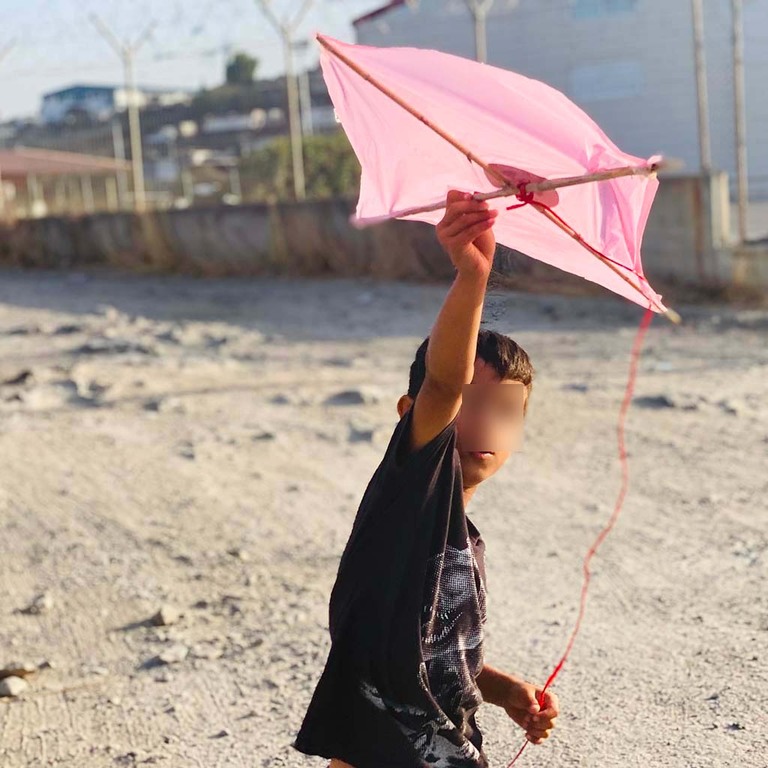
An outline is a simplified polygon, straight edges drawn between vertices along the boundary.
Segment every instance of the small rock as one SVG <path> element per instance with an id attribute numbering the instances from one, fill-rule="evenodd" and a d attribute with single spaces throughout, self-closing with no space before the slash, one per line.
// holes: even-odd
<path id="1" fill-rule="evenodd" d="M 15 676 L 11 676 L 0 679 L 0 697 L 14 697 L 18 696 L 26 690 L 29 686 L 29 685 L 24 678 Z"/>
<path id="2" fill-rule="evenodd" d="M 184 458 L 191 460 L 193 460 L 196 458 L 195 449 L 194 445 L 190 443 L 186 443 L 181 446 L 179 451 L 179 455 Z"/>
<path id="3" fill-rule="evenodd" d="M 138 342 L 122 339 L 108 338 L 104 337 L 90 341 L 72 350 L 73 354 L 87 355 L 136 353 L 147 355 L 158 356 L 158 351 L 156 347 Z"/>
<path id="4" fill-rule="evenodd" d="M 111 389 L 113 385 L 111 383 L 97 380 L 91 380 L 83 384 L 78 384 L 78 390 L 83 397 L 101 398 L 107 391 Z"/>
<path id="5" fill-rule="evenodd" d="M 633 400 L 636 406 L 641 407 L 654 409 L 673 408 L 675 407 L 672 399 L 666 395 L 655 395 L 653 396 L 643 396 L 635 397 Z"/>
<path id="6" fill-rule="evenodd" d="M 160 341 L 177 345 L 181 345 L 184 341 L 184 337 L 178 329 L 171 329 L 155 334 L 155 338 Z"/>
<path id="7" fill-rule="evenodd" d="M 33 335 L 41 333 L 42 330 L 40 326 L 35 324 L 26 325 L 16 326 L 4 331 L 4 335 Z"/>
<path id="8" fill-rule="evenodd" d="M 585 393 L 589 391 L 589 385 L 585 383 L 568 383 L 561 387 L 565 390 L 578 392 Z"/>
<path id="9" fill-rule="evenodd" d="M 192 651 L 192 655 L 196 658 L 206 660 L 215 660 L 221 658 L 223 655 L 223 649 L 210 644 L 204 644 L 202 645 L 195 646 Z"/>
<path id="10" fill-rule="evenodd" d="M 189 652 L 189 648 L 183 644 L 177 643 L 170 646 L 157 655 L 160 662 L 164 664 L 174 664 L 183 661 L 187 656 Z"/>
<path id="11" fill-rule="evenodd" d="M 211 738 L 220 738 L 227 737 L 231 735 L 230 731 L 227 729 L 223 729 L 218 732 L 219 733 L 214 734 Z"/>
<path id="12" fill-rule="evenodd" d="M 262 431 L 253 435 L 252 440 L 257 441 L 270 441 L 275 439 L 276 437 L 274 433 L 269 431 Z"/>
<path id="13" fill-rule="evenodd" d="M 144 402 L 143 406 L 145 410 L 156 412 L 172 412 L 181 414 L 185 414 L 187 411 L 186 405 L 177 398 L 160 396 L 151 398 Z"/>
<path id="14" fill-rule="evenodd" d="M 83 325 L 77 324 L 63 324 L 56 327 L 51 331 L 52 335 L 69 335 L 83 332 L 87 329 Z"/>
<path id="15" fill-rule="evenodd" d="M 340 391 L 328 397 L 323 403 L 327 405 L 348 405 L 371 404 L 379 402 L 382 397 L 379 391 L 370 387 L 358 387 L 352 389 Z"/>
<path id="16" fill-rule="evenodd" d="M 151 617 L 150 621 L 153 626 L 167 626 L 176 623 L 183 615 L 179 610 L 172 606 L 168 605 L 164 605 Z"/>
<path id="17" fill-rule="evenodd" d="M 349 442 L 373 442 L 375 437 L 375 429 L 371 428 L 360 428 L 350 425 L 349 436 L 348 438 Z"/>
<path id="18" fill-rule="evenodd" d="M 717 403 L 725 413 L 736 416 L 743 414 L 745 410 L 745 402 L 734 399 L 725 399 Z"/>
<path id="19" fill-rule="evenodd" d="M 3 381 L 2 385 L 14 386 L 27 384 L 34 378 L 34 374 L 32 370 L 28 369 L 24 369 L 14 376 Z"/>
<path id="20" fill-rule="evenodd" d="M 95 665 L 87 665 L 83 667 L 83 673 L 92 675 L 101 676 L 106 676 L 110 673 L 107 667 Z"/>
<path id="21" fill-rule="evenodd" d="M 686 396 L 677 396 L 664 394 L 659 395 L 635 397 L 633 401 L 637 406 L 652 409 L 665 409 L 698 410 L 699 404 L 697 400 Z"/>
<path id="22" fill-rule="evenodd" d="M 149 668 L 179 663 L 185 659 L 189 653 L 189 648 L 181 643 L 170 645 L 158 654 L 143 662 L 142 668 Z"/>
<path id="23" fill-rule="evenodd" d="M 339 367 L 344 367 L 348 368 L 353 366 L 355 364 L 351 358 L 335 357 L 325 358 L 320 362 L 324 365 Z"/>
<path id="24" fill-rule="evenodd" d="M 7 664 L 2 668 L 0 670 L 0 679 L 11 677 L 17 677 L 24 678 L 34 673 L 38 670 L 38 666 L 28 661 L 14 661 Z"/>
<path id="25" fill-rule="evenodd" d="M 51 594 L 47 592 L 38 595 L 33 599 L 31 603 L 24 608 L 20 610 L 21 613 L 31 615 L 37 615 L 45 613 L 52 609 L 54 605 L 54 600 Z"/>

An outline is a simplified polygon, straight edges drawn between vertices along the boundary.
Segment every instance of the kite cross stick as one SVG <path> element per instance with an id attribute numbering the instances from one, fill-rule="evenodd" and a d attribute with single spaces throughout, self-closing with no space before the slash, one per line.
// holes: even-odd
<path id="1" fill-rule="evenodd" d="M 659 169 L 666 167 L 667 163 L 661 161 L 644 166 L 628 166 L 596 172 L 579 176 L 558 178 L 536 182 L 530 182 L 525 185 L 525 191 L 534 194 L 591 182 L 597 182 L 626 176 L 643 175 L 653 176 Z M 442 200 L 433 204 L 402 209 L 383 216 L 355 223 L 356 228 L 362 228 L 388 220 L 423 212 L 427 212 L 441 209 L 446 206 L 446 201 Z M 504 184 L 500 189 L 484 193 L 474 192 L 473 199 L 481 201 L 502 197 L 519 195 L 523 190 L 520 186 L 513 185 L 505 177 Z M 463 154 L 472 154 L 468 150 L 462 149 Z"/>
<path id="2" fill-rule="evenodd" d="M 659 163 L 650 162 L 640 165 L 609 169 L 582 176 L 548 180 L 540 177 L 527 179 L 516 176 L 511 178 L 504 173 L 505 167 L 485 162 L 470 149 L 429 119 L 365 69 L 350 58 L 332 41 L 318 32 L 315 38 L 331 55 L 407 112 L 456 149 L 472 163 L 483 169 L 488 179 L 500 189 L 487 193 L 476 193 L 475 199 L 516 195 L 546 192 L 553 194 L 556 188 L 606 180 L 623 176 L 638 175 L 652 176 L 661 167 Z M 614 262 L 581 239 L 570 226 L 556 215 L 546 217 L 587 251 L 621 278 L 641 299 L 636 301 L 642 305 L 648 305 L 674 322 L 679 321 L 679 316 L 665 308 L 658 297 L 652 296 L 632 278 L 633 274 L 642 281 L 643 277 L 631 267 Z M 437 210 L 445 205 L 441 202 L 433 206 L 413 208 L 370 219 L 365 223 L 372 223 L 428 210 Z M 536 200 L 528 200 L 542 214 L 544 204 Z M 628 274 L 618 270 L 617 266 L 622 267 Z M 352 222 L 359 226 L 362 222 Z"/>

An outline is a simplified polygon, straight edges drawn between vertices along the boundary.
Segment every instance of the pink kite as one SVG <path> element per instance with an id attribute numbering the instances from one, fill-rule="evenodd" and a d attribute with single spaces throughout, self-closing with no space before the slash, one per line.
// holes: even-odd
<path id="1" fill-rule="evenodd" d="M 665 307 L 644 276 L 640 253 L 642 236 L 658 184 L 655 174 L 661 159 L 658 155 L 644 159 L 621 152 L 586 113 L 555 89 L 539 81 L 509 71 L 434 50 L 400 47 L 385 48 L 348 44 L 318 33 L 322 70 L 337 116 L 362 166 L 360 195 L 352 222 L 359 227 L 392 218 L 439 223 L 449 188 L 469 190 L 501 211 L 493 227 L 497 241 L 537 259 L 601 285 L 641 305 L 676 319 L 675 312 Z M 509 206 L 508 197 L 515 194 L 522 204 Z"/>

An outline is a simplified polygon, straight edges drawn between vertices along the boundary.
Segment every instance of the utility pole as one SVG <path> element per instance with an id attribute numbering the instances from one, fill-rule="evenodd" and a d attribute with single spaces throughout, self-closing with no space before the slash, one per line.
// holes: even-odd
<path id="1" fill-rule="evenodd" d="M 710 134 L 708 116 L 708 95 L 704 43 L 704 33 L 702 0 L 691 0 L 693 26 L 697 105 L 697 112 L 700 166 L 702 175 L 709 175 L 712 166 Z"/>
<path id="2" fill-rule="evenodd" d="M 297 81 L 299 94 L 300 114 L 300 123 L 303 138 L 313 134 L 313 129 L 311 109 L 311 92 L 309 78 L 309 70 L 307 64 L 306 55 L 310 46 L 310 39 L 293 40 L 292 47 L 295 52 L 300 52 L 304 54 L 301 58 L 298 67 Z"/>
<path id="3" fill-rule="evenodd" d="M 710 196 L 710 179 L 712 167 L 710 135 L 708 117 L 708 94 L 706 74 L 704 39 L 703 0 L 691 0 L 695 74 L 697 102 L 697 128 L 700 168 L 696 193 L 698 210 L 704 210 L 705 202 Z M 700 214 L 695 222 L 695 251 L 697 268 L 699 279 L 703 282 L 707 281 L 706 262 L 709 252 L 705 220 Z"/>
<path id="4" fill-rule="evenodd" d="M 143 160 L 138 98 L 138 94 L 136 90 L 134 72 L 134 56 L 149 37 L 156 24 L 155 22 L 150 22 L 134 43 L 121 42 L 98 15 L 92 13 L 90 18 L 98 30 L 116 52 L 123 62 L 125 84 L 128 95 L 128 112 L 134 194 L 134 211 L 143 212 L 146 208 L 146 203 L 143 168 Z"/>
<path id="5" fill-rule="evenodd" d="M 733 64 L 734 112 L 736 166 L 738 197 L 738 237 L 740 243 L 744 243 L 747 238 L 748 178 L 747 163 L 746 130 L 744 94 L 744 45 L 743 18 L 742 14 L 743 6 L 742 0 L 731 0 L 732 16 Z"/>
<path id="6" fill-rule="evenodd" d="M 478 62 L 486 63 L 487 57 L 486 23 L 488 12 L 493 4 L 494 0 L 465 0 L 467 6 L 473 16 L 475 36 L 475 57 Z"/>
<path id="7" fill-rule="evenodd" d="M 2 178 L 2 168 L 0 168 L 0 223 L 5 219 L 6 207 L 4 184 Z M 8 55 L 15 46 L 16 40 L 12 39 L 3 46 L 0 50 L 0 63 Z"/>
<path id="8" fill-rule="evenodd" d="M 292 154 L 292 162 L 295 198 L 302 201 L 305 197 L 305 183 L 303 153 L 303 142 L 299 111 L 299 96 L 293 62 L 293 35 L 315 0 L 304 0 L 299 10 L 293 19 L 279 20 L 271 8 L 271 0 L 257 0 L 263 11 L 282 39 L 285 67 L 286 91 L 288 105 L 290 138 Z"/>

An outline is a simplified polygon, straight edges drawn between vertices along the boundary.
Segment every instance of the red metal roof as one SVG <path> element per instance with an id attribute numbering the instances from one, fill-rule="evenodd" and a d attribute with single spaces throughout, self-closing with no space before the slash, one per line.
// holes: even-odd
<path id="1" fill-rule="evenodd" d="M 356 26 L 360 23 L 370 21 L 383 14 L 395 8 L 405 4 L 406 0 L 392 0 L 383 6 L 373 10 L 357 18 L 352 21 L 353 26 Z"/>
<path id="2" fill-rule="evenodd" d="M 28 176 L 87 175 L 106 175 L 130 168 L 130 163 L 107 157 L 76 153 L 23 147 L 17 147 L 10 149 L 0 149 L 0 178 L 7 180 L 14 179 L 22 179 Z"/>

